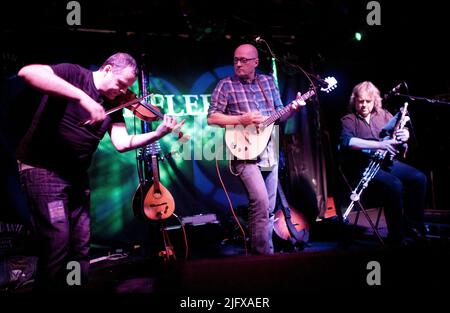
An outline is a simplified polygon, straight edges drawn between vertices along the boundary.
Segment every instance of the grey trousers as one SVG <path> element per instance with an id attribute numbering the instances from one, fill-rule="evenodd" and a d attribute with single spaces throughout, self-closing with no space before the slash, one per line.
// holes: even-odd
<path id="1" fill-rule="evenodd" d="M 251 246 L 251 250 L 252 254 L 273 254 L 274 251 L 272 239 L 274 216 L 273 214 L 276 202 L 278 178 L 278 165 L 274 166 L 271 171 L 261 171 L 259 167 L 256 163 L 244 162 L 237 162 L 234 166 L 238 172 L 247 192 L 249 198 L 248 221 L 248 226 L 250 234 Z"/>

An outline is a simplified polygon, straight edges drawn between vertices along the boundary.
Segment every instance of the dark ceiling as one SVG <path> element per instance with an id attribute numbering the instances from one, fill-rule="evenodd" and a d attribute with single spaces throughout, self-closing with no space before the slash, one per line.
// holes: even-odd
<path id="1" fill-rule="evenodd" d="M 66 18 L 69 11 L 66 6 L 69 1 L 44 0 L 27 3 L 15 0 L 7 0 L 0 11 L 1 37 L 4 46 L 2 53 L 20 54 L 28 61 L 34 57 L 51 59 L 52 55 L 83 55 L 96 58 L 96 52 L 103 57 L 111 47 L 138 50 L 151 46 L 153 50 L 159 45 L 164 46 L 163 56 L 167 55 L 167 47 L 171 45 L 178 49 L 207 49 L 224 45 L 228 53 L 236 43 L 253 40 L 257 36 L 263 36 L 278 56 L 297 62 L 301 60 L 304 66 L 345 68 L 349 72 L 367 72 L 373 77 L 387 75 L 389 80 L 403 79 L 410 74 L 427 76 L 439 74 L 444 80 L 449 69 L 448 50 L 444 43 L 448 38 L 448 23 L 443 1 L 430 0 L 425 3 L 415 3 L 404 0 L 396 1 L 378 1 L 381 6 L 381 26 L 367 26 L 366 18 L 369 11 L 366 7 L 369 1 L 331 0 L 228 0 L 224 1 L 176 0 L 107 0 L 96 1 L 80 0 L 81 10 L 81 26 L 67 26 Z M 363 34 L 363 40 L 359 43 L 352 37 L 357 30 Z M 267 47 L 260 45 L 261 51 Z"/>
<path id="2" fill-rule="evenodd" d="M 153 35 L 186 35 L 198 40 L 219 37 L 225 35 L 236 36 L 266 33 L 273 37 L 290 38 L 301 35 L 310 36 L 326 35 L 321 40 L 339 39 L 338 33 L 343 34 L 347 31 L 353 31 L 357 28 L 366 28 L 367 5 L 369 1 L 281 0 L 228 0 L 224 1 L 176 0 L 98 0 L 94 1 L 80 0 L 81 10 L 81 24 L 78 28 L 102 31 L 143 32 Z M 2 29 L 44 29 L 48 30 L 67 29 L 66 17 L 69 11 L 66 6 L 69 1 L 59 0 L 47 0 L 25 3 L 11 0 L 6 2 L 1 12 L 2 18 Z M 438 1 L 427 1 L 427 5 L 412 4 L 404 1 L 381 1 L 382 27 L 391 31 L 403 26 L 424 28 L 431 29 L 435 26 L 445 26 L 445 11 L 442 4 L 438 5 Z"/>

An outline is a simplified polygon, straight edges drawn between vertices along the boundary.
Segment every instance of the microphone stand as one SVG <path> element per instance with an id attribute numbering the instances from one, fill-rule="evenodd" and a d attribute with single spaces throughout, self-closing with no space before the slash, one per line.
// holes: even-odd
<path id="1" fill-rule="evenodd" d="M 324 156 L 324 152 L 322 138 L 322 131 L 320 123 L 320 112 L 318 104 L 319 104 L 318 91 L 317 89 L 324 88 L 328 88 L 328 83 L 315 74 L 310 73 L 304 70 L 300 65 L 289 62 L 284 59 L 280 60 L 271 49 L 268 43 L 264 39 L 260 38 L 258 42 L 262 42 L 266 45 L 269 52 L 273 59 L 285 65 L 296 69 L 301 71 L 306 77 L 310 81 L 311 86 L 314 90 L 315 96 L 315 101 L 316 105 L 312 107 L 315 112 L 314 129 L 315 140 L 316 142 L 315 148 L 315 152 L 317 156 L 323 156 L 319 158 L 322 159 L 318 165 L 319 173 L 317 173 L 317 177 L 322 179 L 322 186 L 317 185 L 317 190 L 315 190 L 316 198 L 318 193 L 321 193 L 322 199 L 321 203 L 319 203 L 319 211 L 325 212 L 326 206 L 327 197 L 326 176 L 324 160 Z M 267 54 L 267 51 L 262 49 L 261 50 Z"/>
<path id="2" fill-rule="evenodd" d="M 285 65 L 296 69 L 301 71 L 306 77 L 310 82 L 314 89 L 317 98 L 317 87 L 314 83 L 312 79 L 317 82 L 318 86 L 323 88 L 327 88 L 328 84 L 323 80 L 321 79 L 316 75 L 308 72 L 303 69 L 300 65 L 291 63 L 291 62 L 284 60 L 285 59 L 282 60 L 275 55 L 268 44 L 265 40 L 261 38 L 259 41 L 264 43 L 267 46 L 268 50 L 260 49 L 262 51 L 266 53 L 266 54 L 270 54 L 272 58 L 281 63 Z"/>
<path id="3" fill-rule="evenodd" d="M 423 101 L 434 104 L 443 105 L 450 105 L 450 102 L 436 99 L 432 99 L 424 97 L 415 96 L 407 95 L 408 94 L 395 93 L 394 96 L 397 96 L 406 98 L 412 101 L 417 101 L 415 100 Z M 431 180 L 431 184 L 432 202 L 433 208 L 435 208 L 435 199 L 434 201 L 435 195 L 434 182 L 433 175 L 434 177 L 432 169 L 430 175 Z"/>
<path id="4" fill-rule="evenodd" d="M 450 105 L 450 102 L 436 99 L 432 99 L 424 97 L 413 96 L 405 94 L 397 93 L 395 93 L 394 96 L 398 96 L 407 98 L 412 101 L 419 100 L 424 101 L 435 104 L 441 104 Z"/>

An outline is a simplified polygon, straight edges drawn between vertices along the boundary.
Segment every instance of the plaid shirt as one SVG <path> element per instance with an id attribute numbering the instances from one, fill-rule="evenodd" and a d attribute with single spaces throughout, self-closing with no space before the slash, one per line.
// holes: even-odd
<path id="1" fill-rule="evenodd" d="M 256 79 L 248 83 L 241 80 L 236 76 L 232 76 L 222 79 L 215 88 L 212 95 L 210 106 L 208 112 L 208 116 L 215 112 L 230 115 L 240 115 L 247 112 L 254 111 L 259 111 L 262 115 L 267 116 L 271 115 L 273 112 L 273 105 L 278 112 L 283 106 L 279 92 L 272 77 L 268 75 L 257 74 L 257 77 L 260 81 L 268 98 L 272 104 L 268 104 Z"/>
<path id="2" fill-rule="evenodd" d="M 274 113 L 273 107 L 278 111 L 283 108 L 279 92 L 275 84 L 272 76 L 260 74 L 257 74 L 256 77 L 260 82 L 267 96 L 271 103 L 267 102 L 259 84 L 255 78 L 252 82 L 245 82 L 241 80 L 236 76 L 232 76 L 222 79 L 217 85 L 212 94 L 210 106 L 208 110 L 208 116 L 214 113 L 220 113 L 230 115 L 240 115 L 247 112 L 254 111 L 258 111 L 264 116 L 269 116 Z M 278 144 L 276 147 L 273 139 L 275 134 L 274 131 L 266 148 L 258 158 L 258 165 L 262 168 L 270 170 L 273 166 L 277 164 L 278 154 Z"/>

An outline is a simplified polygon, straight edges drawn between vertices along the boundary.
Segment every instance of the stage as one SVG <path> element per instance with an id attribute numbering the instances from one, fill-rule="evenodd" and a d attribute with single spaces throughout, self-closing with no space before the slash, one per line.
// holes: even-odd
<path id="1" fill-rule="evenodd" d="M 136 59 L 139 69 L 138 78 L 129 90 L 139 95 L 149 94 L 149 102 L 166 114 L 185 121 L 181 131 L 191 138 L 183 143 L 173 134 L 158 140 L 158 152 L 150 152 L 149 146 L 119 154 L 108 135 L 101 139 L 88 172 L 90 180 L 91 269 L 89 283 L 76 293 L 89 297 L 101 307 L 126 308 L 129 303 L 182 311 L 269 311 L 292 307 L 301 312 L 307 307 L 350 306 L 359 299 L 366 301 L 359 309 L 378 308 L 386 310 L 385 300 L 391 298 L 413 308 L 416 300 L 430 308 L 448 296 L 450 236 L 450 182 L 448 118 L 450 114 L 450 90 L 448 52 L 441 44 L 448 38 L 446 8 L 438 1 L 416 4 L 406 1 L 293 1 L 279 0 L 257 1 L 218 1 L 219 10 L 201 1 L 111 1 L 76 2 L 40 1 L 35 3 L 5 2 L 1 11 L 0 124 L 0 254 L 0 293 L 13 301 L 37 297 L 31 292 L 36 261 L 33 250 L 36 246 L 30 231 L 30 209 L 20 183 L 16 157 L 17 148 L 30 127 L 41 96 L 33 88 L 27 88 L 16 74 L 27 64 L 74 63 L 93 71 L 98 70 L 105 58 L 116 52 L 127 52 Z M 276 125 L 280 183 L 293 212 L 300 213 L 310 226 L 310 239 L 295 247 L 274 234 L 275 254 L 268 256 L 250 255 L 238 223 L 246 230 L 248 197 L 240 180 L 230 172 L 223 129 L 207 124 L 207 114 L 214 88 L 221 79 L 233 74 L 233 53 L 236 47 L 247 42 L 258 50 L 258 72 L 273 75 L 283 104 L 290 104 L 299 91 L 303 95 L 315 90 L 316 96 L 308 98 L 305 106 L 288 121 Z M 353 184 L 346 185 L 340 171 L 340 120 L 348 111 L 349 98 L 355 85 L 368 79 L 380 88 L 384 108 L 394 114 L 407 102 L 411 120 L 409 146 L 404 162 L 420 170 L 426 177 L 426 199 L 425 220 L 428 241 L 400 246 L 382 245 L 364 215 L 355 208 L 344 223 L 339 218 L 349 204 Z M 173 198 L 174 214 L 162 224 L 145 216 L 141 201 L 157 170 L 159 183 L 168 190 Z M 156 129 L 161 121 L 144 122 L 128 109 L 123 109 L 123 116 L 129 134 L 136 135 Z M 382 240 L 386 239 L 387 229 L 383 211 L 374 204 L 367 209 Z M 331 91 L 314 85 L 327 77 L 336 80 Z M 60 162 L 70 169 L 72 164 L 65 159 Z"/>

